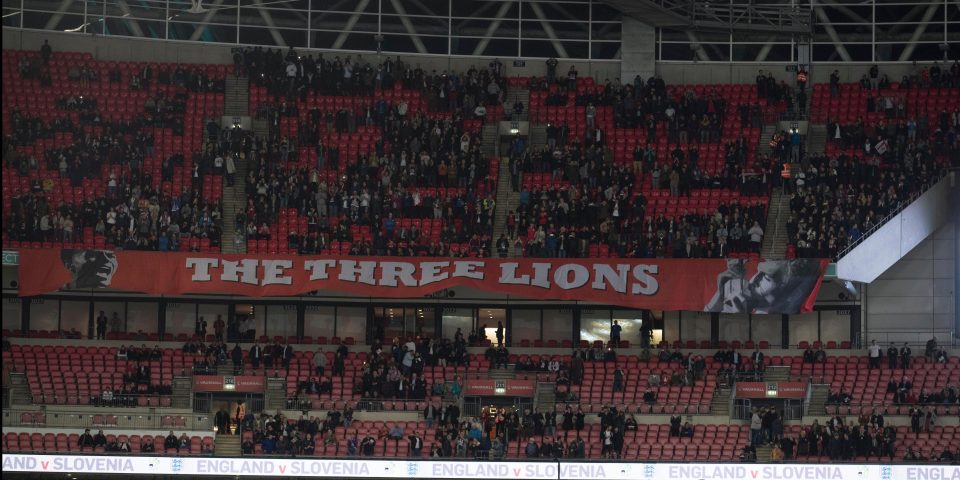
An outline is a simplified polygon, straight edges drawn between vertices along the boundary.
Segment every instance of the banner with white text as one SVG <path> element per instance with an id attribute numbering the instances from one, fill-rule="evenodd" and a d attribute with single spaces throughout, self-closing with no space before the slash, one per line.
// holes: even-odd
<path id="1" fill-rule="evenodd" d="M 13 454 L 3 453 L 2 458 L 3 472 L 111 474 L 149 474 L 156 475 L 294 477 L 347 478 L 371 478 L 504 479 L 564 480 L 583 479 L 610 480 L 960 480 L 960 466 L 937 464 L 924 465 L 842 464 L 645 463 L 561 462 L 440 460 L 436 461 L 285 458 L 231 458 Z"/>
<path id="2" fill-rule="evenodd" d="M 365 297 L 416 298 L 459 285 L 521 298 L 544 300 L 573 300 L 644 309 L 702 311 L 730 313 L 794 313 L 811 311 L 827 265 L 827 259 L 760 261 L 741 259 L 499 259 L 400 257 L 339 257 L 271 255 L 210 255 L 198 253 L 165 253 L 93 250 L 27 250 L 20 251 L 20 296 L 35 296 L 63 289 L 97 290 L 106 289 L 166 295 L 197 294 L 231 294 L 249 296 L 292 296 L 314 291 L 330 291 Z"/>

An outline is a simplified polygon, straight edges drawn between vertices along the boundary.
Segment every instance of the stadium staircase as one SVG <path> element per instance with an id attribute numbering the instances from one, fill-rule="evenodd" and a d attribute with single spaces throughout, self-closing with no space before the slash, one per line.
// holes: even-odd
<path id="1" fill-rule="evenodd" d="M 528 121 L 529 117 L 529 89 L 525 87 L 515 87 L 510 89 L 504 107 L 505 111 L 511 113 L 513 116 L 513 105 L 518 101 L 520 101 L 524 107 L 523 111 L 518 117 L 511 116 L 511 120 L 524 121 Z"/>
<path id="2" fill-rule="evenodd" d="M 227 75 L 225 79 L 224 115 L 229 116 L 249 116 L 249 82 L 247 77 L 239 77 L 235 75 Z"/>
<path id="3" fill-rule="evenodd" d="M 286 403 L 286 379 L 282 377 L 268 377 L 267 380 L 264 402 L 264 409 L 270 411 L 278 410 L 284 408 Z"/>
<path id="4" fill-rule="evenodd" d="M 789 206 L 790 196 L 784 192 L 783 188 L 773 188 L 767 212 L 767 218 L 761 250 L 761 258 L 768 259 L 785 259 L 788 240 L 786 224 L 788 223 L 790 216 L 790 208 Z"/>
<path id="5" fill-rule="evenodd" d="M 547 412 L 552 410 L 556 404 L 556 382 L 538 382 L 535 394 L 535 401 L 534 403 L 541 412 Z"/>
<path id="6" fill-rule="evenodd" d="M 825 124 L 819 124 L 809 123 L 808 125 L 806 143 L 806 152 L 811 153 L 819 154 L 825 151 L 828 136 L 827 127 Z"/>
<path id="7" fill-rule="evenodd" d="M 28 382 L 25 374 L 21 372 L 9 372 L 10 388 L 9 399 L 11 405 L 29 405 L 33 403 L 33 400 L 30 391 Z"/>
<path id="8" fill-rule="evenodd" d="M 830 391 L 830 384 L 812 384 L 812 389 L 806 410 L 805 415 L 812 416 L 822 416 L 827 414 L 825 407 Z"/>
<path id="9" fill-rule="evenodd" d="M 174 408 L 191 408 L 192 405 L 191 398 L 193 387 L 192 377 L 187 376 L 174 376 L 172 384 L 172 402 L 171 406 Z"/>
<path id="10" fill-rule="evenodd" d="M 730 402 L 731 390 L 729 386 L 724 386 L 722 387 L 718 386 L 713 395 L 710 406 L 710 414 L 729 417 L 731 413 L 730 408 Z"/>
<path id="11" fill-rule="evenodd" d="M 767 444 L 756 445 L 756 463 L 769 463 L 771 460 L 772 445 Z"/>
<path id="12" fill-rule="evenodd" d="M 242 453 L 241 444 L 241 439 L 240 435 L 218 434 L 215 439 L 214 457 L 240 457 Z"/>
<path id="13" fill-rule="evenodd" d="M 223 197 L 223 224 L 221 246 L 223 253 L 246 253 L 246 245 L 243 226 L 238 234 L 235 222 L 237 212 L 246 207 L 245 181 L 247 170 L 244 160 L 235 163 L 236 169 L 234 186 L 224 186 Z M 249 83 L 247 78 L 234 75 L 227 75 L 225 81 L 225 98 L 224 111 L 226 116 L 249 116 Z"/>
<path id="14" fill-rule="evenodd" d="M 493 239 L 494 245 L 501 235 L 506 235 L 506 220 L 509 213 L 517 208 L 519 204 L 519 192 L 514 192 L 511 183 L 511 177 L 508 157 L 502 157 L 498 177 L 494 223 Z M 507 257 L 514 257 L 515 253 L 511 242 L 507 250 Z M 498 256 L 500 254 L 493 253 Z"/>
<path id="15" fill-rule="evenodd" d="M 787 381 L 790 379 L 791 367 L 787 365 L 781 366 L 769 366 L 764 369 L 763 381 L 774 382 Z"/>
<path id="16" fill-rule="evenodd" d="M 513 380 L 517 377 L 514 364 L 510 364 L 507 368 L 503 369 L 504 368 L 491 369 L 488 374 L 488 378 L 492 380 Z"/>
<path id="17" fill-rule="evenodd" d="M 778 123 L 774 122 L 775 123 L 764 123 L 761 133 L 758 140 L 758 147 L 756 152 L 757 158 L 769 156 L 773 154 L 773 150 L 770 146 L 769 143 L 773 136 L 778 130 Z"/>

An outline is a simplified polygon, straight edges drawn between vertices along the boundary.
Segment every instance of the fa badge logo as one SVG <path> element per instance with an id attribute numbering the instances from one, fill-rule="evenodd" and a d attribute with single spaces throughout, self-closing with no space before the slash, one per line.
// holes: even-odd
<path id="1" fill-rule="evenodd" d="M 891 480 L 892 478 L 892 468 L 889 466 L 882 466 L 881 469 L 881 480 Z"/>
<path id="2" fill-rule="evenodd" d="M 408 462 L 407 465 L 407 472 L 408 476 L 413 477 L 417 476 L 418 474 L 419 468 L 419 464 L 412 462 Z"/>
<path id="3" fill-rule="evenodd" d="M 652 464 L 645 464 L 644 467 L 644 478 L 647 479 L 651 479 L 654 477 L 655 471 L 655 466 Z"/>
<path id="4" fill-rule="evenodd" d="M 174 458 L 172 462 L 172 465 L 171 470 L 175 473 L 179 472 L 182 470 L 183 464 L 183 460 L 180 458 Z"/>

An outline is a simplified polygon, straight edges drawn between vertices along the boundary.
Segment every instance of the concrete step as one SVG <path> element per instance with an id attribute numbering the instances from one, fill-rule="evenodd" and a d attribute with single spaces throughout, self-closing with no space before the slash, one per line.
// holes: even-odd
<path id="1" fill-rule="evenodd" d="M 493 369 L 488 372 L 488 378 L 496 380 L 511 380 L 516 378 L 516 374 L 514 369 L 512 365 L 508 365 L 506 369 L 501 368 Z"/>
<path id="2" fill-rule="evenodd" d="M 768 366 L 764 371 L 764 381 L 784 381 L 790 379 L 791 367 L 789 366 Z"/>
<path id="3" fill-rule="evenodd" d="M 236 457 L 241 455 L 241 440 L 239 435 L 220 434 L 215 437 L 215 444 L 214 457 Z"/>

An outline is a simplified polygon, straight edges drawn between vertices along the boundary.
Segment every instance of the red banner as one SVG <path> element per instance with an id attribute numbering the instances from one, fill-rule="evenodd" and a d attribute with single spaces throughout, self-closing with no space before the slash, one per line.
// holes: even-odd
<path id="1" fill-rule="evenodd" d="M 469 396 L 503 396 L 526 397 L 533 397 L 535 392 L 535 382 L 532 380 L 469 380 L 466 384 L 464 395 Z"/>
<path id="2" fill-rule="evenodd" d="M 273 255 L 211 255 L 196 253 L 167 253 L 91 250 L 22 250 L 19 295 L 34 296 L 65 289 L 111 289 L 162 295 L 201 294 L 229 294 L 249 296 L 291 296 L 323 290 L 364 297 L 415 298 L 453 287 L 467 287 L 522 298 L 544 300 L 572 300 L 635 308 L 740 313 L 798 313 L 812 310 L 828 260 L 808 259 L 757 261 L 742 259 L 493 259 L 402 257 L 337 257 Z"/>
<path id="3" fill-rule="evenodd" d="M 263 376 L 232 376 L 210 375 L 195 375 L 193 378 L 193 390 L 197 392 L 220 392 L 227 391 L 242 392 L 261 393 L 265 391 L 265 381 Z"/>
<path id="4" fill-rule="evenodd" d="M 807 384 L 803 382 L 736 382 L 736 398 L 773 398 L 794 399 L 805 398 L 807 389 Z"/>

